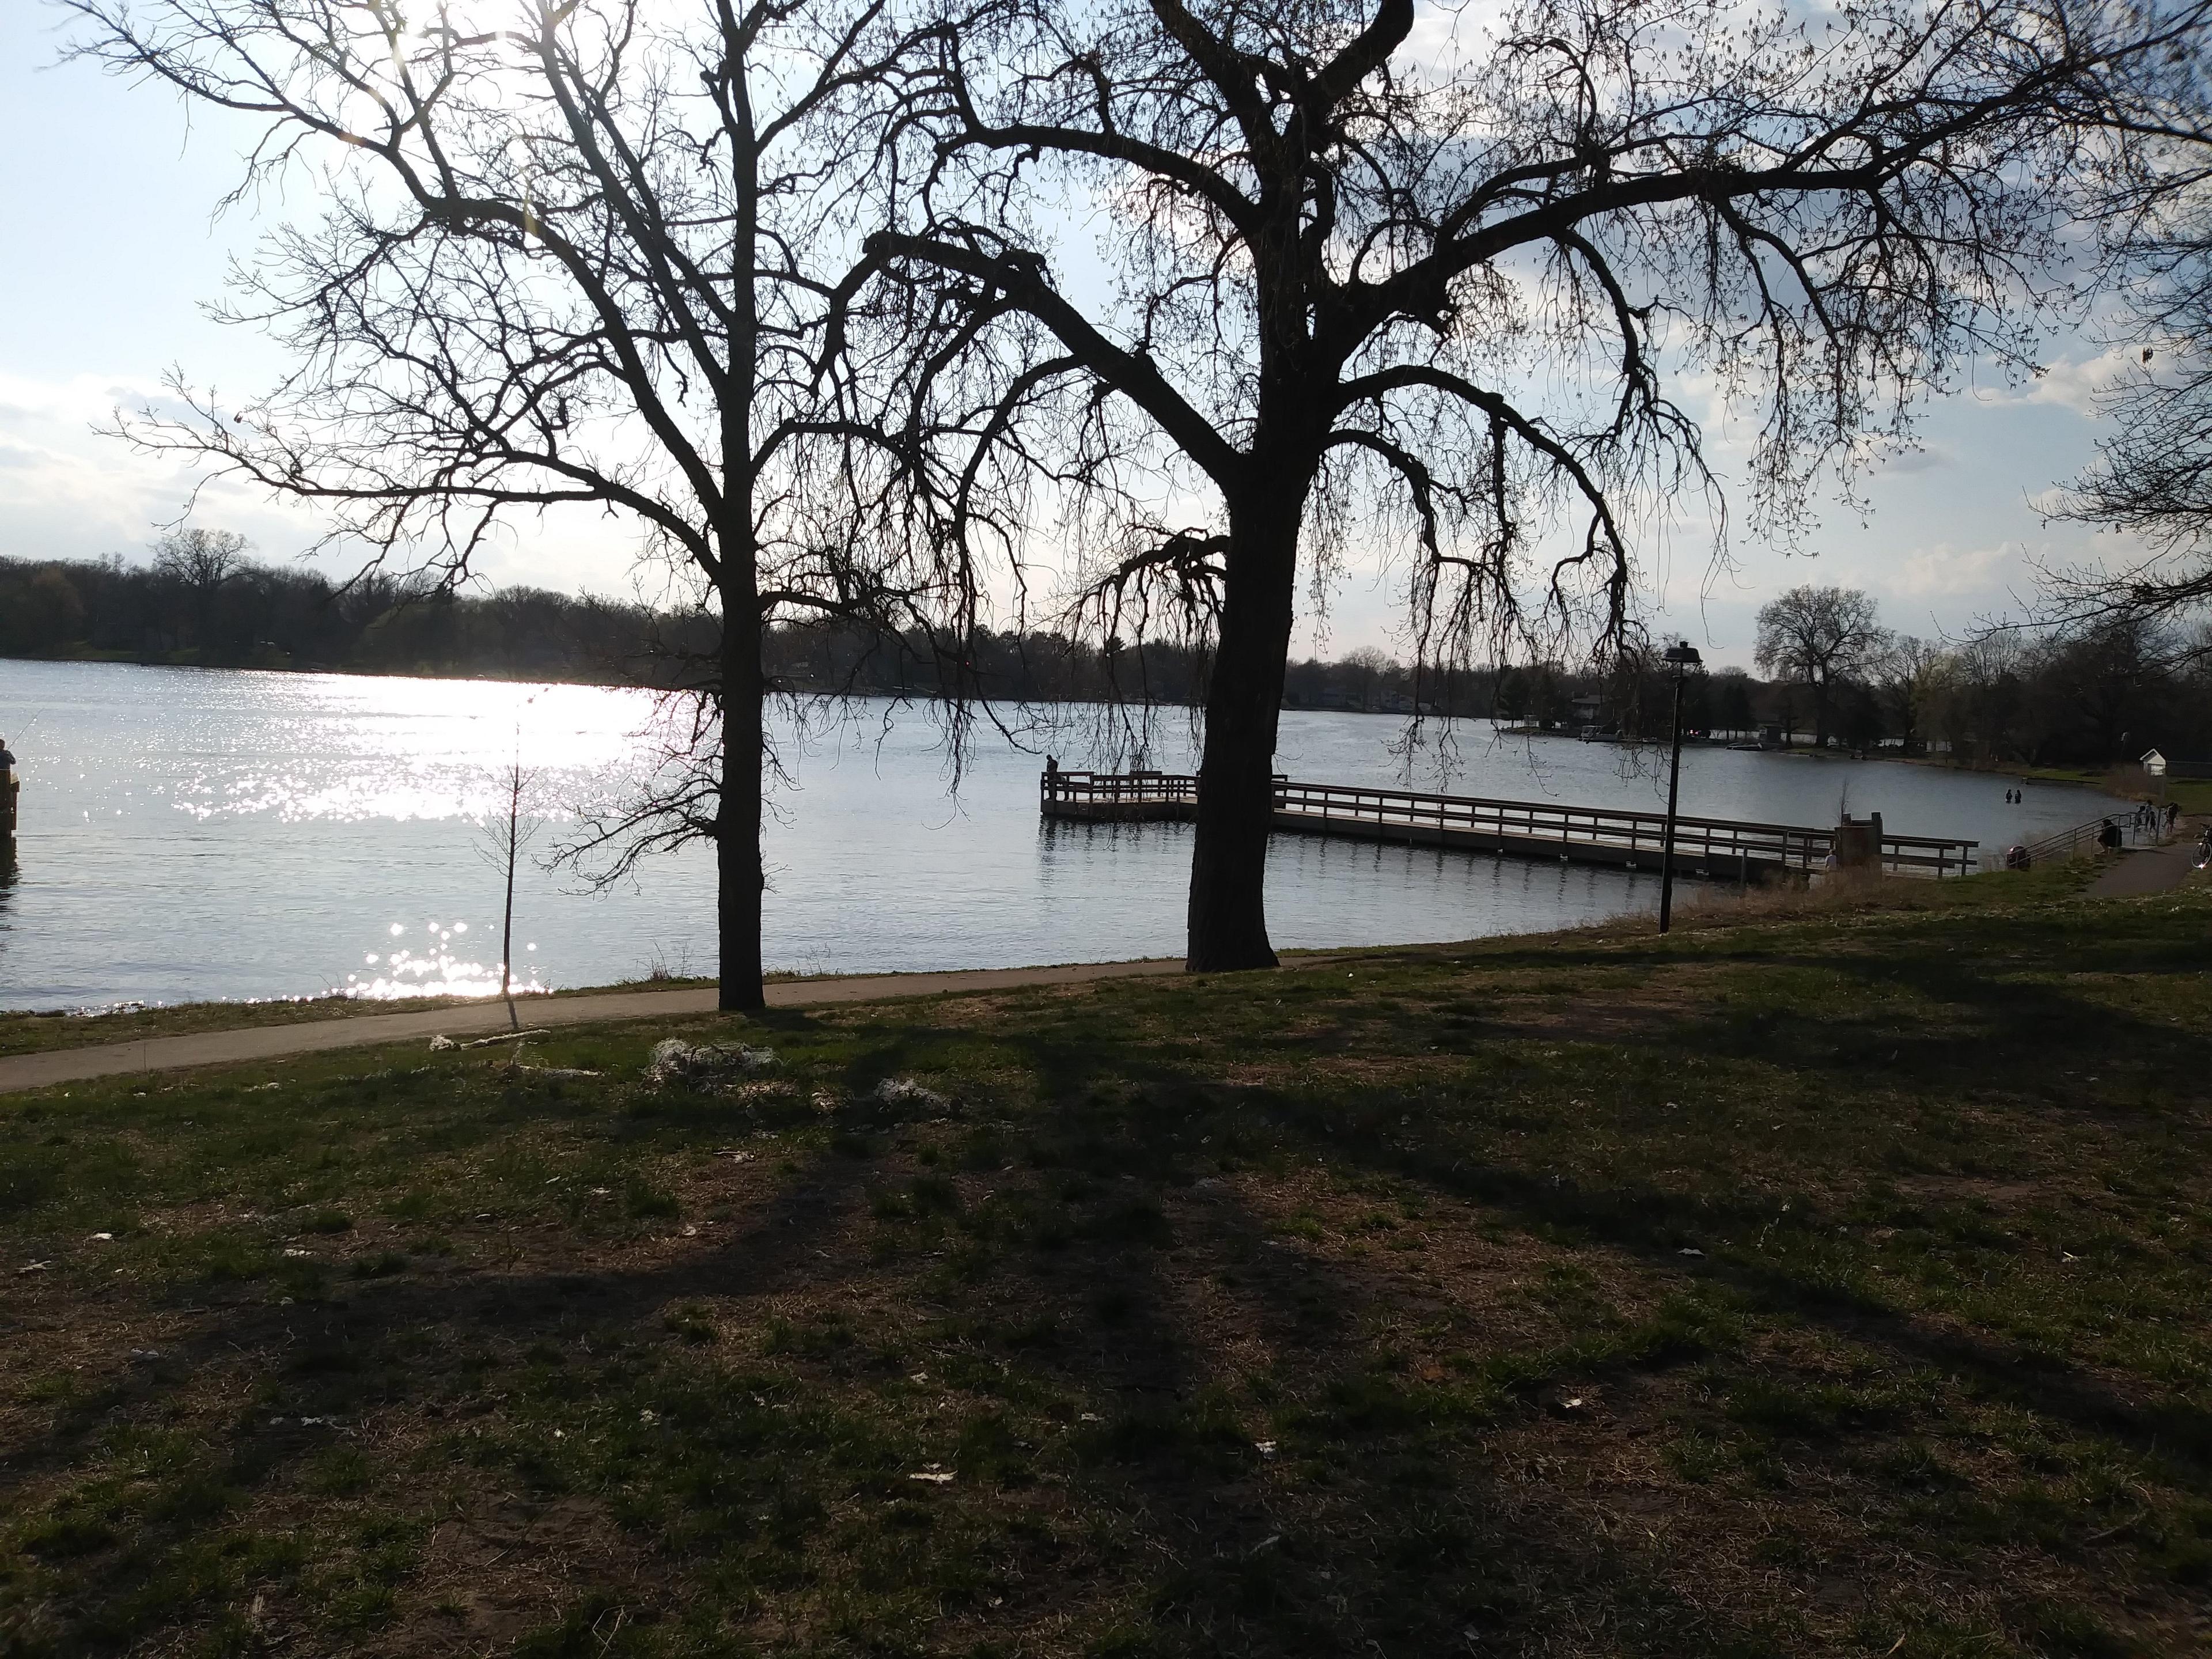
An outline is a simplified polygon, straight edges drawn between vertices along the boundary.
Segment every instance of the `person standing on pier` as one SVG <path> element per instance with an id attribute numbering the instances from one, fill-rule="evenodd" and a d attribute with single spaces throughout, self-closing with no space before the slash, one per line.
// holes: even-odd
<path id="1" fill-rule="evenodd" d="M 14 775 L 15 758 L 7 746 L 4 738 L 0 736 L 0 880 L 12 880 L 18 791 Z"/>

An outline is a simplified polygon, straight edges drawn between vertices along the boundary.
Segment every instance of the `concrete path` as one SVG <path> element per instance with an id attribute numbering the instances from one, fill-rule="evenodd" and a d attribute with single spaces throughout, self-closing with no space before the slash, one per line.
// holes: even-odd
<path id="1" fill-rule="evenodd" d="M 0 1093 L 125 1074 L 245 1062 L 446 1035 L 460 1038 L 505 1030 L 508 1021 L 503 1004 L 489 1001 L 422 1012 L 356 1017 L 149 1038 L 102 1046 L 0 1057 Z M 1177 958 L 1049 967 L 770 981 L 765 989 L 770 1007 L 816 1007 L 918 996 L 1079 983 L 1182 972 Z M 714 1012 L 717 994 L 712 988 L 530 1000 L 520 1006 L 528 1028 L 684 1018 Z"/>
<path id="2" fill-rule="evenodd" d="M 2197 831 L 2196 824 L 2185 822 L 2178 829 L 2176 839 L 2160 847 L 2128 849 L 2087 889 L 2087 896 L 2094 897 L 2136 896 L 2166 891 L 2179 887 L 2193 868 Z"/>

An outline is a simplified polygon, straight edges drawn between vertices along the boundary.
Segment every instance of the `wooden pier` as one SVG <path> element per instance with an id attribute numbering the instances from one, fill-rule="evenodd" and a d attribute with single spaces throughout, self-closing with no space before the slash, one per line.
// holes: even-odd
<path id="1" fill-rule="evenodd" d="M 1493 799 L 1382 788 L 1312 784 L 1276 779 L 1273 827 L 1281 831 L 1606 866 L 1633 871 L 1657 871 L 1662 863 L 1665 823 L 1663 813 Z M 1684 816 L 1676 818 L 1675 873 L 1740 882 L 1822 869 L 1837 841 L 1834 830 Z M 1182 821 L 1194 818 L 1199 790 L 1194 775 L 1150 772 L 1111 774 L 1053 769 L 1041 780 L 1041 810 L 1047 818 L 1092 822 Z M 1883 834 L 1879 836 L 1879 867 L 1890 873 L 1942 878 L 1972 873 L 1978 841 Z"/>

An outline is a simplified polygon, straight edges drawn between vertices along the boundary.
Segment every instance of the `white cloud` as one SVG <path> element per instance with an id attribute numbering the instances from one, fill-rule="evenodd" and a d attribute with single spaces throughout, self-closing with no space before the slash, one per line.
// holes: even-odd
<path id="1" fill-rule="evenodd" d="M 1931 444 L 1912 446 L 1881 455 L 1875 462 L 1882 472 L 1899 476 L 1922 473 L 1954 465 L 1956 458 L 1944 447 Z"/>
<path id="2" fill-rule="evenodd" d="M 2029 576 L 2023 545 L 2008 541 L 1981 547 L 1957 547 L 1945 541 L 1893 556 L 1869 575 L 1869 585 L 1877 592 L 1921 601 L 1995 597 Z"/>
<path id="3" fill-rule="evenodd" d="M 2063 358 L 2044 366 L 2041 374 L 2001 392 L 1982 392 L 1981 400 L 2055 405 L 2065 408 L 2086 418 L 2094 418 L 2100 393 L 2137 366 L 2140 355 L 2135 348 L 2112 348 L 2097 355 Z"/>
<path id="4" fill-rule="evenodd" d="M 159 395 L 160 387 L 96 374 L 47 382 L 16 374 L 0 374 L 0 466 L 7 470 L 0 491 L 0 555 L 21 558 L 92 558 L 113 551 L 131 555 L 183 513 L 192 496 L 193 474 L 167 459 L 141 454 L 123 441 L 94 429 L 111 422 L 117 409 L 143 404 Z M 295 551 L 315 538 L 317 526 L 310 516 L 272 504 L 235 484 L 217 479 L 203 488 L 197 520 L 239 529 L 276 557 Z"/>
<path id="5" fill-rule="evenodd" d="M 149 455 L 96 429 L 112 423 L 115 413 L 165 401 L 161 386 L 96 374 L 51 381 L 0 371 L 0 556 L 24 559 L 94 559 L 112 552 L 134 557 L 190 507 L 193 524 L 244 533 L 272 563 L 292 561 L 322 540 L 327 524 L 317 512 L 228 477 L 203 477 L 170 458 Z M 494 581 L 625 594 L 639 538 L 633 526 L 592 513 L 575 511 L 519 519 L 483 550 L 478 573 Z M 333 550 L 319 557 L 319 567 L 334 575 L 351 574 L 354 567 L 344 552 Z"/>

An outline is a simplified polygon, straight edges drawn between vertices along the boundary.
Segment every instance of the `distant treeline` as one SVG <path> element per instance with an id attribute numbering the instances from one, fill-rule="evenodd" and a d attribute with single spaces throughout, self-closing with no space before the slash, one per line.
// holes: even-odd
<path id="1" fill-rule="evenodd" d="M 2172 760 L 2212 760 L 2212 653 L 2132 618 L 2069 633 L 2039 635 L 2003 630 L 1954 647 L 1891 637 L 1846 668 L 1760 680 L 1735 667 L 1691 675 L 1684 684 L 1683 725 L 1688 732 L 1790 745 L 1815 742 L 1851 752 L 1940 757 L 1969 765 L 2104 767 L 2133 761 L 2154 746 Z M 1498 675 L 1489 709 L 1498 718 L 1547 730 L 1591 729 L 1650 738 L 1663 738 L 1671 716 L 1672 683 L 1659 671 L 1625 671 L 1604 678 L 1544 664 Z M 1402 688 L 1406 675 L 1377 673 L 1377 684 Z"/>
<path id="2" fill-rule="evenodd" d="M 114 556 L 95 562 L 37 562 L 0 559 L 0 653 L 45 657 L 83 657 L 188 665 L 341 670 L 393 674 L 459 675 L 621 683 L 647 670 L 659 621 L 646 607 L 517 587 L 480 596 L 445 592 L 372 572 L 343 588 L 314 571 L 255 562 L 211 538 L 215 544 L 178 549 L 149 566 L 131 565 Z"/>
<path id="3" fill-rule="evenodd" d="M 125 660 L 146 663 L 672 686 L 685 684 L 714 649 L 718 623 L 712 616 L 520 586 L 474 594 L 371 573 L 343 587 L 317 572 L 252 561 L 241 540 L 216 532 L 179 532 L 158 544 L 153 562 L 0 561 L 0 655 Z M 776 628 L 766 644 L 766 669 L 776 685 L 799 691 L 927 696 L 951 688 L 1008 700 L 1097 701 L 1118 697 L 1165 705 L 1188 705 L 1202 693 L 1206 659 L 1193 647 L 1160 641 L 1093 643 L 1048 631 L 985 632 L 957 643 L 829 623 Z M 1411 712 L 1404 675 L 1378 653 L 1355 653 L 1344 663 L 1294 663 L 1285 700 L 1291 706 Z M 1425 693 L 1425 702 L 1468 717 L 1488 712 L 1492 676 L 1462 674 Z"/>
<path id="4" fill-rule="evenodd" d="M 343 587 L 315 572 L 252 561 L 240 538 L 189 531 L 164 538 L 152 562 L 0 561 L 0 655 L 659 686 L 681 685 L 714 651 L 717 623 L 711 616 L 523 587 L 464 593 L 372 573 Z M 2212 725 L 2212 672 L 2205 654 L 2142 623 L 2123 622 L 2057 638 L 2000 635 L 1953 649 L 1881 635 L 1850 660 L 1763 681 L 1735 668 L 1691 676 L 1685 687 L 1684 725 L 1692 732 L 1795 744 L 1819 730 L 1834 747 L 1947 755 L 1969 763 L 2106 765 L 2157 745 L 2175 759 L 2204 758 Z M 767 669 L 775 684 L 795 691 L 927 696 L 951 687 L 1006 700 L 1192 702 L 1202 693 L 1206 663 L 1198 649 L 1170 642 L 1090 642 L 1046 631 L 983 633 L 957 644 L 820 624 L 776 629 L 767 643 Z M 1421 674 L 1371 648 L 1289 665 L 1286 708 L 1498 719 L 1540 729 L 1663 737 L 1671 713 L 1671 684 L 1661 672 L 1626 667 L 1602 677 L 1554 664 Z"/>
<path id="5" fill-rule="evenodd" d="M 1818 741 L 1850 752 L 1944 757 L 1966 764 L 2101 767 L 2133 761 L 2154 746 L 2175 761 L 2212 761 L 2212 641 L 2189 638 L 2128 617 L 2095 627 L 2050 634 L 1999 631 L 1955 647 L 1877 633 L 1865 651 L 1765 680 L 1734 667 L 1689 675 L 1683 686 L 1683 726 L 1689 733 L 1790 746 Z M 1602 676 L 1552 663 L 1466 673 L 1440 684 L 1374 650 L 1358 650 L 1340 662 L 1293 664 L 1285 692 L 1287 707 L 1486 716 L 1543 731 L 1589 731 L 1646 739 L 1664 738 L 1672 718 L 1673 683 L 1656 664 L 1627 665 Z"/>

